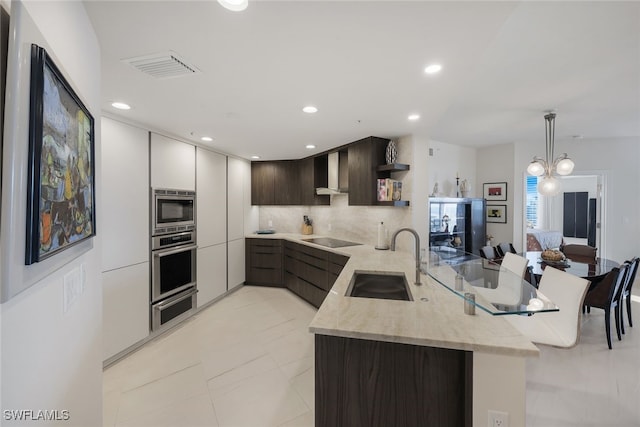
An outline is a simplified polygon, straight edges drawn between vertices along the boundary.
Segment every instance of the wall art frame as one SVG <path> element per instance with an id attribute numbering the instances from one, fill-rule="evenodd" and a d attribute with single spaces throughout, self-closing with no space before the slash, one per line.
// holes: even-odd
<path id="1" fill-rule="evenodd" d="M 486 223 L 507 223 L 507 205 L 486 205 Z"/>
<path id="2" fill-rule="evenodd" d="M 31 59 L 27 207 L 25 264 L 30 265 L 48 258 L 76 244 L 96 236 L 95 211 L 95 126 L 93 117 L 44 48 L 31 44 Z"/>
<path id="3" fill-rule="evenodd" d="M 484 183 L 483 186 L 484 198 L 488 201 L 507 201 L 507 182 L 497 182 L 495 183 Z"/>

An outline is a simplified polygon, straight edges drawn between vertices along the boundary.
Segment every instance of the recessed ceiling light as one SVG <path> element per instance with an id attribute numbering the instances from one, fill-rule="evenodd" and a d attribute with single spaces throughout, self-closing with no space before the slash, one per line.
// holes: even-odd
<path id="1" fill-rule="evenodd" d="M 203 136 L 202 138 L 201 136 L 201 140 L 206 142 L 210 142 L 213 141 L 213 138 L 207 136 Z"/>
<path id="2" fill-rule="evenodd" d="M 114 108 L 122 110 L 128 110 L 132 108 L 127 104 L 122 102 L 121 102 L 114 102 L 111 104 Z"/>
<path id="3" fill-rule="evenodd" d="M 415 121 L 419 119 L 420 117 L 420 115 L 416 114 L 412 114 L 408 116 L 408 120 L 413 121 Z"/>
<path id="4" fill-rule="evenodd" d="M 319 110 L 314 106 L 306 106 L 302 109 L 303 111 L 303 112 L 311 114 L 314 113 L 315 113 Z"/>
<path id="5" fill-rule="evenodd" d="M 311 144 L 307 144 L 309 145 L 306 145 L 306 149 L 315 149 L 316 147 L 316 145 Z"/>
<path id="6" fill-rule="evenodd" d="M 434 74 L 439 72 L 440 70 L 441 72 L 442 66 L 439 64 L 431 64 L 425 68 L 424 72 L 428 74 Z"/>
<path id="7" fill-rule="evenodd" d="M 232 11 L 241 11 L 245 10 L 248 6 L 248 0 L 218 0 L 218 3 L 224 7 L 225 8 Z"/>
<path id="8" fill-rule="evenodd" d="M 260 156 L 254 155 L 250 157 L 252 158 L 250 159 L 260 159 Z"/>

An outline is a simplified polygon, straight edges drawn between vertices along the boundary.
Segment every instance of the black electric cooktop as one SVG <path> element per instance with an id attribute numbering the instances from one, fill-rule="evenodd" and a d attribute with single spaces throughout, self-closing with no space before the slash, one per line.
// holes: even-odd
<path id="1" fill-rule="evenodd" d="M 327 247 L 333 248 L 337 248 L 351 246 L 360 245 L 362 244 L 358 243 L 326 237 L 320 237 L 318 238 L 312 238 L 302 239 L 303 241 L 316 244 Z"/>

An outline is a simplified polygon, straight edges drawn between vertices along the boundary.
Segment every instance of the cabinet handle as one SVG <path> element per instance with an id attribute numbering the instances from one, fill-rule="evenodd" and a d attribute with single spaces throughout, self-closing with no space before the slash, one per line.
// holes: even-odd
<path id="1" fill-rule="evenodd" d="M 160 311 L 162 311 L 186 299 L 191 297 L 199 291 L 195 288 L 184 295 L 178 295 L 172 299 L 170 299 L 154 305 L 154 308 Z"/>

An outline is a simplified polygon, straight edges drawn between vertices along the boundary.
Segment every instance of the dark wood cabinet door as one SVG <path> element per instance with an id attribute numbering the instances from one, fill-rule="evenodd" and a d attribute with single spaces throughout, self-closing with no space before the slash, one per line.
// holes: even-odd
<path id="1" fill-rule="evenodd" d="M 369 137 L 351 144 L 348 148 L 349 178 L 349 205 L 371 206 L 377 203 L 376 187 L 377 185 L 377 166 L 385 163 L 384 156 L 386 147 L 388 140 L 381 138 L 373 137 Z"/>
<path id="2" fill-rule="evenodd" d="M 274 162 L 274 205 L 300 205 L 300 197 L 299 165 L 298 161 L 291 160 L 289 161 L 280 161 Z"/>
<path id="3" fill-rule="evenodd" d="M 274 185 L 275 171 L 275 165 L 271 162 L 251 162 L 251 205 L 272 205 L 275 201 Z"/>

